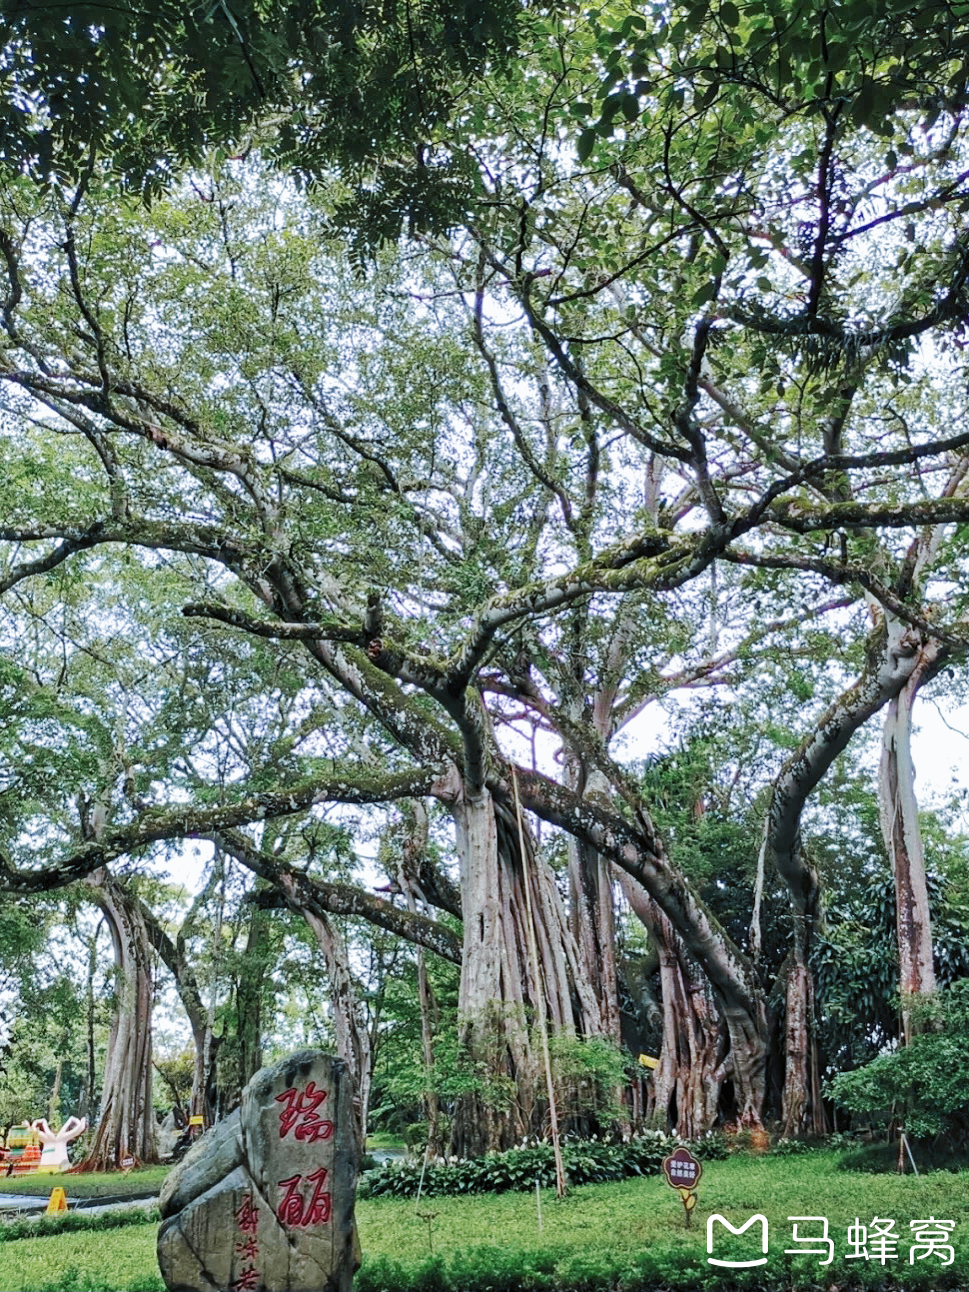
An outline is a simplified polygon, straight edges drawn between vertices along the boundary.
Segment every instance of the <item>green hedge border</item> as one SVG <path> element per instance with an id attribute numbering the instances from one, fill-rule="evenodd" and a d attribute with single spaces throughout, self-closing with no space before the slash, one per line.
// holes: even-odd
<path id="1" fill-rule="evenodd" d="M 157 1207 L 148 1208 L 132 1205 L 120 1210 L 87 1215 L 81 1210 L 49 1216 L 42 1214 L 36 1219 L 22 1219 L 0 1223 L 0 1243 L 47 1237 L 67 1232 L 109 1230 L 120 1228 L 135 1224 L 158 1223 L 161 1218 Z"/>

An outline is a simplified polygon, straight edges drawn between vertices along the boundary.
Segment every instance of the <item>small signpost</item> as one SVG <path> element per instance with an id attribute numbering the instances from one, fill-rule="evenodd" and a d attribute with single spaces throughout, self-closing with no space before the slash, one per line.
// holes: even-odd
<path id="1" fill-rule="evenodd" d="M 679 1192 L 684 1207 L 686 1227 L 690 1227 L 690 1214 L 698 1201 L 694 1190 L 702 1174 L 702 1163 L 686 1148 L 680 1147 L 664 1159 L 663 1168 L 668 1184 Z"/>

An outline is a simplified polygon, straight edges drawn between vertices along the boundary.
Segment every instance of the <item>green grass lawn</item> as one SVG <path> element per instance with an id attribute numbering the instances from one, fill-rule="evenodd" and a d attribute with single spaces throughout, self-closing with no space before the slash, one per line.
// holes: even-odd
<path id="1" fill-rule="evenodd" d="M 543 1230 L 539 1233 L 535 1194 L 481 1195 L 469 1198 L 434 1198 L 420 1204 L 419 1211 L 435 1216 L 429 1226 L 434 1255 L 474 1250 L 489 1252 L 496 1268 L 507 1268 L 509 1253 L 515 1258 L 551 1257 L 565 1284 L 570 1267 L 587 1278 L 609 1265 L 634 1276 L 639 1258 L 650 1253 L 659 1275 L 726 1278 L 707 1264 L 706 1226 L 709 1215 L 720 1213 L 737 1228 L 754 1214 L 765 1214 L 769 1223 L 769 1256 L 764 1272 L 783 1271 L 790 1263 L 783 1249 L 795 1248 L 789 1216 L 824 1216 L 835 1248 L 832 1264 L 820 1268 L 817 1256 L 796 1256 L 793 1268 L 805 1282 L 841 1283 L 841 1276 L 890 1273 L 899 1277 L 918 1275 L 940 1283 L 944 1274 L 957 1272 L 969 1282 L 969 1174 L 936 1173 L 920 1177 L 873 1176 L 836 1171 L 837 1154 L 823 1153 L 783 1159 L 742 1157 L 706 1164 L 688 1230 L 679 1196 L 659 1177 L 580 1187 L 560 1202 L 550 1190 L 542 1193 Z M 380 1199 L 358 1205 L 361 1238 L 366 1260 L 384 1257 L 408 1267 L 429 1255 L 428 1222 L 415 1215 L 414 1202 Z M 869 1227 L 875 1217 L 895 1219 L 899 1257 L 885 1264 L 846 1259 L 849 1227 L 857 1221 Z M 935 1256 L 910 1267 L 911 1221 L 932 1217 L 956 1222 L 951 1241 L 956 1261 L 944 1270 Z M 760 1257 L 760 1225 L 736 1239 L 717 1224 L 713 1255 L 726 1260 Z M 799 1236 L 821 1234 L 821 1225 L 799 1224 Z"/>
<path id="2" fill-rule="evenodd" d="M 366 1144 L 366 1151 L 371 1152 L 385 1150 L 406 1151 L 407 1145 L 403 1137 L 388 1133 L 378 1132 L 368 1134 Z"/>
<path id="3" fill-rule="evenodd" d="M 128 1292 L 165 1292 L 155 1258 L 156 1223 L 134 1225 L 115 1231 L 89 1231 L 0 1243 L 0 1287 L 5 1292 L 34 1292 L 41 1289 L 62 1289 L 66 1292 Z"/>
<path id="4" fill-rule="evenodd" d="M 763 1286 L 843 1286 L 854 1278 L 873 1284 L 889 1276 L 935 1289 L 953 1285 L 953 1276 L 969 1289 L 969 1173 L 899 1177 L 837 1172 L 835 1153 L 785 1158 L 737 1158 L 706 1164 L 691 1228 L 687 1230 L 679 1197 L 659 1177 L 580 1187 L 560 1202 L 549 1189 L 542 1192 L 542 1228 L 539 1232 L 535 1193 L 432 1198 L 421 1203 L 416 1216 L 414 1200 L 378 1199 L 360 1202 L 356 1208 L 365 1263 L 358 1280 L 363 1292 L 472 1292 L 564 1288 L 595 1292 L 653 1289 L 664 1283 L 688 1287 L 733 1287 L 739 1278 L 758 1276 Z M 0 1244 L 0 1288 L 5 1292 L 94 1292 L 155 1292 L 162 1287 L 154 1260 L 154 1223 L 110 1232 L 75 1233 Z M 707 1264 L 706 1221 L 716 1211 L 738 1226 L 758 1212 L 769 1221 L 769 1264 L 754 1271 L 717 1270 Z M 875 1217 L 895 1220 L 899 1257 L 886 1263 L 846 1260 L 848 1227 L 857 1220 L 868 1227 Z M 910 1266 L 911 1220 L 954 1220 L 951 1239 L 956 1261 L 945 1268 L 934 1255 Z M 832 1264 L 822 1267 L 817 1256 L 785 1257 L 784 1249 L 793 1247 L 791 1216 L 824 1216 L 835 1248 Z M 725 1260 L 760 1257 L 760 1226 L 734 1239 L 718 1225 L 713 1255 Z M 820 1225 L 800 1224 L 800 1236 L 820 1234 Z"/>

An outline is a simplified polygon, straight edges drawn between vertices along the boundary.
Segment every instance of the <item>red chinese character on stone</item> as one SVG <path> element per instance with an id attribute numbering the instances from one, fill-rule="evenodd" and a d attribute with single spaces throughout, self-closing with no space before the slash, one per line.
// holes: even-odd
<path id="1" fill-rule="evenodd" d="M 314 1082 L 310 1081 L 302 1092 L 293 1087 L 276 1096 L 276 1101 L 286 1106 L 280 1117 L 279 1139 L 284 1138 L 295 1125 L 295 1139 L 312 1143 L 330 1138 L 333 1131 L 333 1121 L 321 1120 L 317 1110 L 327 1097 L 327 1091 L 317 1089 Z"/>
<path id="2" fill-rule="evenodd" d="M 277 1209 L 276 1216 L 280 1223 L 288 1226 L 297 1227 L 302 1224 L 302 1216 L 303 1200 L 298 1190 L 302 1175 L 297 1175 L 278 1182 L 278 1188 L 287 1190 Z"/>
<path id="3" fill-rule="evenodd" d="M 250 1237 L 241 1243 L 237 1243 L 235 1249 L 236 1253 L 242 1260 L 251 1261 L 255 1260 L 258 1255 L 258 1245 L 255 1238 Z"/>
<path id="4" fill-rule="evenodd" d="M 231 1292 L 254 1292 L 258 1287 L 260 1277 L 258 1269 L 254 1265 L 249 1265 L 241 1270 L 236 1280 L 231 1286 Z"/>
<path id="5" fill-rule="evenodd" d="M 323 1191 L 328 1172 L 324 1167 L 304 1177 L 307 1181 L 315 1186 L 309 1201 L 305 1204 L 299 1188 L 304 1176 L 297 1175 L 278 1182 L 278 1188 L 286 1190 L 276 1213 L 277 1218 L 281 1224 L 294 1228 L 326 1223 L 331 1218 L 331 1198 L 329 1192 Z"/>
<path id="6" fill-rule="evenodd" d="M 247 1193 L 244 1196 L 240 1207 L 234 1215 L 240 1232 L 254 1234 L 256 1233 L 259 1210 L 252 1205 L 251 1195 Z"/>
<path id="7" fill-rule="evenodd" d="M 324 1185 L 327 1175 L 327 1169 L 320 1168 L 306 1177 L 307 1181 L 316 1184 L 305 1214 L 303 1225 L 313 1225 L 325 1223 L 331 1218 L 331 1198 L 329 1192 L 324 1192 Z"/>

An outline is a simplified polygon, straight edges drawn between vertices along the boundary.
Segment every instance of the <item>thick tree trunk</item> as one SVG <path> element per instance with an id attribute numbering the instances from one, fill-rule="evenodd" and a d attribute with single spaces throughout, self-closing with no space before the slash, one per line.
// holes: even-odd
<path id="1" fill-rule="evenodd" d="M 924 849 L 915 790 L 915 771 L 911 753 L 912 711 L 919 688 L 938 670 L 941 653 L 936 643 L 930 643 L 921 651 L 917 665 L 903 688 L 889 704 L 884 726 L 879 781 L 879 803 L 882 834 L 891 863 L 895 882 L 903 1032 L 906 1044 L 912 1039 L 913 1027 L 911 1004 L 913 997 L 930 994 L 936 991 L 931 926 Z"/>
<path id="2" fill-rule="evenodd" d="M 239 1084 L 241 1090 L 263 1065 L 262 1035 L 263 1031 L 263 998 L 266 975 L 266 955 L 269 937 L 269 913 L 253 904 L 244 952 L 236 987 L 236 1009 L 239 1052 Z"/>
<path id="3" fill-rule="evenodd" d="M 77 1117 L 92 1120 L 96 1097 L 95 1026 L 95 1008 L 94 981 L 97 968 L 97 942 L 102 922 L 100 920 L 88 944 L 88 960 L 85 991 L 85 1012 L 86 1016 L 85 1043 L 85 1075 L 76 1112 Z"/>
<path id="4" fill-rule="evenodd" d="M 581 970 L 597 1000 L 602 1035 L 619 1048 L 622 1044 L 619 1002 L 615 907 L 611 863 L 597 850 L 579 840 L 569 839 L 570 924 L 577 945 Z M 610 1093 L 617 1109 L 621 1131 L 626 1134 L 635 1122 L 636 1112 L 630 1092 L 621 1084 Z"/>
<path id="5" fill-rule="evenodd" d="M 765 820 L 750 941 L 756 953 L 759 949 L 759 890 L 766 867 L 772 863 L 788 884 L 791 896 L 794 935 L 793 958 L 786 985 L 785 1072 L 782 1106 L 783 1134 L 790 1135 L 816 1130 L 824 1125 L 824 1115 L 815 1075 L 818 1067 L 814 1031 L 814 987 L 809 958 L 819 909 L 819 879 L 801 847 L 800 821 L 807 800 L 838 755 L 846 748 L 853 734 L 905 686 L 915 667 L 919 649 L 918 637 L 908 626 L 890 618 L 881 624 L 870 639 L 867 663 L 859 680 L 827 709 L 775 779 Z"/>
<path id="6" fill-rule="evenodd" d="M 596 850 L 581 841 L 572 839 L 569 848 L 569 874 L 571 894 L 570 925 L 577 945 L 581 970 L 598 1003 L 602 1034 L 621 1044 L 616 951 L 616 932 L 611 863 Z"/>
<path id="7" fill-rule="evenodd" d="M 524 1135 L 541 1131 L 545 1113 L 538 1048 L 531 1035 L 539 989 L 545 993 L 546 1017 L 552 1033 L 599 1034 L 602 1028 L 597 1001 L 582 973 L 578 950 L 567 924 L 554 878 L 526 835 L 526 857 L 522 859 L 514 814 L 494 802 L 487 789 L 475 794 L 463 787 L 452 804 L 460 860 L 464 938 L 459 1004 L 463 1045 L 469 1058 L 487 1075 L 482 1089 L 464 1098 L 452 1125 L 452 1151 L 465 1155 L 506 1147 Z M 536 984 L 528 950 L 526 882 L 529 886 L 541 982 Z M 570 1110 L 562 1109 L 564 1123 Z"/>
<path id="8" fill-rule="evenodd" d="M 98 1124 L 91 1152 L 79 1168 L 83 1171 L 120 1169 L 131 1164 L 131 1159 L 145 1163 L 157 1161 L 151 1093 L 152 1075 L 151 1048 L 152 965 L 150 937 L 138 902 L 103 867 L 89 876 L 85 884 L 104 913 L 112 937 L 117 975 L 117 1003 L 110 1035 Z"/>
<path id="9" fill-rule="evenodd" d="M 153 947 L 171 974 L 190 1025 L 193 1038 L 193 1081 L 189 1109 L 190 1114 L 204 1116 L 206 1126 L 215 1121 L 214 1077 L 216 1052 L 221 1039 L 213 1034 L 213 1003 L 206 1011 L 194 971 L 188 960 L 186 948 L 186 927 L 191 922 L 187 918 L 174 942 L 145 903 L 140 903 L 140 909 Z"/>
<path id="10" fill-rule="evenodd" d="M 441 1130 L 441 1110 L 439 1096 L 435 1088 L 435 1073 L 433 1003 L 431 990 L 426 969 L 424 949 L 420 946 L 415 946 L 416 971 L 421 1024 L 421 1037 L 425 1076 L 424 1111 L 427 1124 L 427 1152 L 430 1157 L 439 1157 L 443 1149 Z M 412 914 L 416 914 L 422 862 L 426 854 L 428 838 L 428 821 L 426 809 L 420 800 L 414 800 L 410 812 L 405 812 L 407 831 L 403 844 L 401 861 L 398 868 L 397 881 Z"/>
<path id="11" fill-rule="evenodd" d="M 681 1137 L 693 1139 L 712 1129 L 717 1119 L 721 1093 L 727 1069 L 723 1054 L 726 1049 L 725 1030 L 708 983 L 665 916 L 660 913 L 654 927 L 660 949 L 660 971 L 664 1010 L 664 1035 L 659 1064 L 655 1074 L 654 1119 L 663 1118 Z"/>
<path id="12" fill-rule="evenodd" d="M 465 794 L 453 807 L 460 862 L 464 937 L 459 999 L 461 1038 L 469 1059 L 486 1075 L 489 1087 L 464 1095 L 452 1123 L 451 1151 L 465 1157 L 508 1146 L 530 1125 L 535 1102 L 537 1072 L 524 1005 L 533 993 L 524 939 L 519 939 L 513 900 L 517 880 L 499 853 L 496 820 L 491 796 L 484 790 L 477 795 Z M 509 1077 L 516 1092 L 515 1106 L 497 1092 Z"/>
<path id="13" fill-rule="evenodd" d="M 641 886 L 623 872 L 619 872 L 621 886 L 634 912 L 648 930 L 658 952 L 662 1003 L 663 1033 L 658 1064 L 653 1074 L 652 1122 L 664 1130 L 672 1128 L 685 1138 L 694 1138 L 712 1128 L 718 1119 L 722 1087 L 733 1066 L 728 1054 L 727 1030 L 708 979 L 674 930 L 672 924 Z M 745 1071 L 752 1071 L 754 1055 L 746 1056 Z"/>
<path id="14" fill-rule="evenodd" d="M 570 919 L 584 973 L 595 994 L 599 1008 L 602 1034 L 621 1046 L 613 868 L 610 860 L 585 840 L 571 835 L 569 841 Z M 600 683 L 588 709 L 586 698 L 582 693 L 570 707 L 570 722 L 575 725 L 587 717 L 595 736 L 605 749 L 614 733 L 615 709 L 620 679 L 624 676 L 638 612 L 634 599 L 627 599 L 620 609 L 606 652 Z M 581 746 L 572 746 L 568 760 L 569 783 L 583 798 L 608 803 L 612 792 L 604 772 L 584 758 Z M 584 660 L 574 660 L 576 678 L 584 675 Z M 581 644 L 587 624 L 583 622 L 577 644 L 581 655 Z"/>
<path id="15" fill-rule="evenodd" d="M 709 980 L 737 1055 L 731 1057 L 738 1117 L 747 1125 L 760 1126 L 766 1089 L 767 1018 L 762 989 L 754 967 L 691 888 L 685 877 L 671 862 L 646 809 L 617 768 L 614 773 L 625 797 L 634 807 L 633 820 L 619 814 L 609 807 L 585 800 L 541 774 L 518 769 L 526 805 L 539 816 L 592 844 L 639 884 L 665 914 Z"/>
<path id="16" fill-rule="evenodd" d="M 822 1097 L 817 1031 L 814 979 L 809 960 L 811 944 L 818 918 L 817 902 L 819 891 L 816 883 L 805 901 L 797 904 L 801 911 L 795 910 L 794 933 L 785 994 L 785 1025 L 784 1038 L 785 1076 L 782 1097 L 782 1119 L 785 1135 L 806 1132 L 824 1135 L 829 1129 Z"/>

